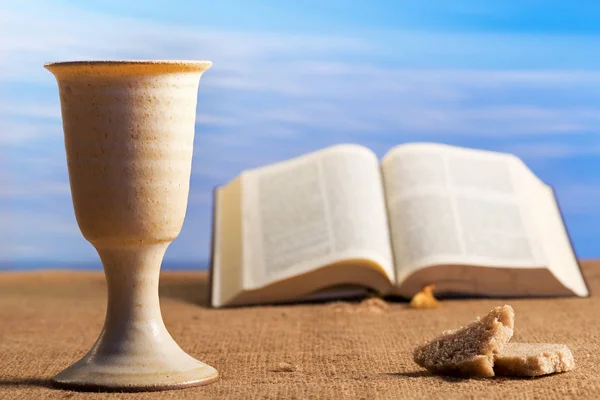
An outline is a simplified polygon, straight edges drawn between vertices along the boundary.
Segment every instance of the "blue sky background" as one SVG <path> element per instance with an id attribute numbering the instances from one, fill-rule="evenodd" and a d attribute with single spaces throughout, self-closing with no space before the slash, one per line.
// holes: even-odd
<path id="1" fill-rule="evenodd" d="M 43 62 L 79 59 L 209 59 L 214 67 L 204 74 L 200 85 L 190 202 L 183 231 L 167 252 L 165 266 L 200 268 L 208 259 L 213 187 L 227 182 L 242 170 L 285 159 L 337 143 L 352 142 L 367 145 L 381 155 L 393 145 L 409 141 L 431 141 L 510 152 L 519 155 L 539 177 L 555 187 L 579 257 L 600 258 L 600 81 L 600 2 L 581 0 L 577 2 L 541 1 L 497 2 L 476 0 L 432 1 L 308 1 L 286 2 L 272 0 L 170 1 L 36 1 L 0 2 L 0 268 L 69 266 L 80 267 L 100 266 L 96 254 L 77 229 L 70 197 L 57 87 L 53 76 L 42 68 Z"/>

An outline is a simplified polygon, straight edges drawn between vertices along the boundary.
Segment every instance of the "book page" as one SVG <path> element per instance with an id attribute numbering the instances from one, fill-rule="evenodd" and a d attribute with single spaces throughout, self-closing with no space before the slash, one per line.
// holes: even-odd
<path id="1" fill-rule="evenodd" d="M 432 144 L 410 144 L 396 147 L 385 156 L 382 164 L 393 249 L 398 282 L 420 267 L 439 264 L 461 264 L 531 268 L 547 265 L 544 252 L 534 228 L 535 222 L 528 210 L 527 196 L 516 179 L 518 166 L 516 157 L 499 153 Z"/>
<path id="2" fill-rule="evenodd" d="M 288 278 L 343 259 L 371 259 L 381 265 L 383 273 L 393 282 L 394 276 L 385 203 L 378 159 L 369 149 L 355 145 L 340 145 L 274 165 L 247 172 L 242 176 L 243 192 L 244 271 L 244 284 L 246 289 L 256 288 L 272 282 Z"/>
<path id="3" fill-rule="evenodd" d="M 564 285 L 579 296 L 586 296 L 590 294 L 585 282 L 572 247 L 557 201 L 555 194 L 551 187 L 540 181 L 529 169 L 525 168 L 524 173 L 518 176 L 522 186 L 528 188 L 529 194 L 527 198 L 529 207 L 537 222 L 536 227 L 547 257 L 547 266 L 555 277 Z"/>

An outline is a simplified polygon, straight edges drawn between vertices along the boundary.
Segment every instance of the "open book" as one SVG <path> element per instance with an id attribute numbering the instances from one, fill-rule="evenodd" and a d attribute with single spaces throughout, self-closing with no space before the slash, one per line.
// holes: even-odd
<path id="1" fill-rule="evenodd" d="M 361 287 L 385 295 L 410 298 L 428 284 L 436 284 L 435 295 L 457 294 L 499 297 L 549 296 L 589 296 L 588 290 L 568 236 L 553 190 L 541 181 L 515 155 L 429 143 L 413 143 L 395 146 L 380 161 L 372 151 L 360 145 L 338 145 L 286 161 L 244 172 L 228 184 L 216 189 L 211 274 L 211 303 L 212 307 L 297 301 L 331 293 L 338 296 Z"/>

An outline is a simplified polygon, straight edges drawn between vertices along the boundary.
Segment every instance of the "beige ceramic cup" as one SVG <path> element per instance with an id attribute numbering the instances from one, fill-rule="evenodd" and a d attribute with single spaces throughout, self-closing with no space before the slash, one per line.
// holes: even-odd
<path id="1" fill-rule="evenodd" d="M 54 383 L 65 388 L 137 391 L 172 389 L 205 384 L 219 379 L 216 370 L 185 353 L 171 337 L 162 320 L 158 295 L 159 270 L 167 247 L 179 234 L 185 217 L 189 190 L 198 86 L 202 73 L 212 65 L 206 61 L 82 61 L 45 64 L 45 68 L 54 74 L 58 83 L 70 183 L 76 219 L 83 235 L 97 250 L 103 263 L 108 289 L 107 313 L 103 330 L 91 350 L 81 359 L 54 377 Z"/>

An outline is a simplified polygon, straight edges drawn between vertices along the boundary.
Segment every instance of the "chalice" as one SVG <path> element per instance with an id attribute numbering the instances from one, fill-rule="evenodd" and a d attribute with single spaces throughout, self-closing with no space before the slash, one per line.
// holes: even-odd
<path id="1" fill-rule="evenodd" d="M 198 88 L 201 76 L 212 64 L 207 61 L 74 61 L 50 63 L 44 65 L 55 77 L 58 84 L 71 193 L 76 219 L 82 234 L 96 249 L 102 262 L 108 290 L 107 311 L 103 329 L 94 345 L 84 357 L 56 375 L 52 381 L 57 386 L 72 389 L 133 391 L 166 390 L 206 384 L 218 380 L 218 371 L 185 353 L 173 339 L 164 325 L 159 304 L 158 287 L 160 267 L 167 247 L 180 233 L 186 212 L 189 190 Z"/>

